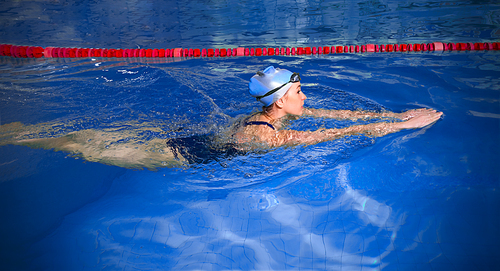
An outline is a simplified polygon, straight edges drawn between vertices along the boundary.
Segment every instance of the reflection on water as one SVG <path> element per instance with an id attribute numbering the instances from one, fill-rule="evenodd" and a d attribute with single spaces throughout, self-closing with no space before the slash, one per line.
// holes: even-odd
<path id="1" fill-rule="evenodd" d="M 337 179 L 339 186 L 344 187 L 345 191 L 345 197 L 352 199 L 351 208 L 359 212 L 358 217 L 362 219 L 365 224 L 371 224 L 378 227 L 390 226 L 391 223 L 387 224 L 387 220 L 388 220 L 392 210 L 389 206 L 380 203 L 372 199 L 367 196 L 364 196 L 357 191 L 352 189 L 349 185 L 348 175 L 347 168 L 348 165 L 339 165 L 339 175 Z"/>
<path id="2" fill-rule="evenodd" d="M 291 193 L 292 186 L 313 182 L 315 177 L 307 177 L 288 186 L 276 189 L 265 185 L 247 190 L 235 190 L 222 199 L 207 199 L 199 196 L 179 195 L 175 184 L 151 177 L 154 173 L 129 175 L 116 181 L 111 193 L 66 217 L 54 233 L 33 245 L 29 253 L 51 255 L 31 259 L 30 267 L 35 269 L 47 266 L 60 270 L 74 270 L 83 266 L 91 270 L 106 268 L 117 269 L 200 270 L 214 269 L 219 270 L 283 270 L 287 269 L 350 270 L 396 268 L 405 269 L 413 267 L 447 269 L 460 266 L 475 268 L 471 263 L 480 255 L 492 257 L 498 253 L 495 241 L 499 237 L 493 232 L 499 219 L 483 222 L 475 222 L 477 218 L 495 214 L 498 210 L 499 197 L 496 191 L 469 191 L 465 190 L 431 191 L 385 195 L 352 189 L 351 163 L 343 163 L 330 171 L 331 181 L 337 186 L 330 191 L 331 197 L 321 200 L 306 200 Z M 489 240 L 484 239 L 484 233 L 493 234 Z M 486 261 L 480 266 L 487 267 L 492 263 Z M 54 262 L 53 257 L 67 260 Z M 457 209 L 452 212 L 450 205 Z M 479 201 L 482 205 L 473 205 Z"/>
<path id="3" fill-rule="evenodd" d="M 145 264 L 174 269 L 243 269 L 276 270 L 300 268 L 334 269 L 368 267 L 380 269 L 389 263 L 384 259 L 394 251 L 394 241 L 400 228 L 404 224 L 403 213 L 395 214 L 391 207 L 351 188 L 349 184 L 349 164 L 341 164 L 334 170 L 339 172 L 334 181 L 344 190 L 325 204 L 307 204 L 297 202 L 283 191 L 269 190 L 230 193 L 225 199 L 208 201 L 200 200 L 188 203 L 182 202 L 183 208 L 179 211 L 171 201 L 143 203 L 128 211 L 130 215 L 115 213 L 115 209 L 127 198 L 119 199 L 105 209 L 97 210 L 95 206 L 89 206 L 82 212 L 86 222 L 81 221 L 81 216 L 70 216 L 67 222 L 57 233 L 55 239 L 63 239 L 76 232 L 76 244 L 66 241 L 66 249 L 73 250 L 75 245 L 83 251 L 83 261 L 96 267 L 112 266 L 116 268 L 140 268 Z M 156 215 L 141 217 L 141 212 L 135 213 L 144 208 L 152 209 Z M 162 208 L 165 215 L 157 215 Z"/>

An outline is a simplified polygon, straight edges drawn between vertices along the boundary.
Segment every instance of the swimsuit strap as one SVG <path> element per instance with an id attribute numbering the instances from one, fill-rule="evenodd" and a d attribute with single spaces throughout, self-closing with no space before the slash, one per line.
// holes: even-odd
<path id="1" fill-rule="evenodd" d="M 273 129 L 274 130 L 275 130 L 274 126 L 267 122 L 263 121 L 248 121 L 250 122 L 245 122 L 245 126 L 250 125 L 266 125 Z"/>

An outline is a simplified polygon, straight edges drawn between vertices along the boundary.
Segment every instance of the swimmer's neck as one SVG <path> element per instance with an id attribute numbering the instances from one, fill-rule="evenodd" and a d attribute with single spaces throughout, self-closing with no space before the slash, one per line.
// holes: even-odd
<path id="1" fill-rule="evenodd" d="M 270 108 L 265 108 L 260 112 L 259 116 L 259 120 L 268 122 L 269 123 L 274 123 L 278 120 L 288 115 L 285 111 L 281 108 L 275 105 L 274 105 Z"/>

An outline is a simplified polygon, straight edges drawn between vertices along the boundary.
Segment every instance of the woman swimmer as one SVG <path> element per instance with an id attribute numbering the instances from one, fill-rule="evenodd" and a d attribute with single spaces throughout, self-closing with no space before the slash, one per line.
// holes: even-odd
<path id="1" fill-rule="evenodd" d="M 441 117 L 442 113 L 431 109 L 419 109 L 407 111 L 399 114 L 390 112 L 379 113 L 364 111 L 309 109 L 303 107 L 306 97 L 301 90 L 300 77 L 298 73 L 293 73 L 284 69 L 276 69 L 272 65 L 252 77 L 249 84 L 250 94 L 264 105 L 262 112 L 251 116 L 246 122 L 244 128 L 236 133 L 239 143 L 250 142 L 261 142 L 273 147 L 285 145 L 312 144 L 354 134 L 364 134 L 370 136 L 379 137 L 405 129 L 420 128 L 433 123 Z M 288 117 L 301 115 L 317 117 L 354 120 L 376 118 L 393 118 L 402 120 L 402 122 L 385 122 L 353 126 L 342 129 L 322 129 L 314 131 L 304 131 L 282 130 L 283 121 Z"/>
<path id="2" fill-rule="evenodd" d="M 162 132 L 155 124 L 146 128 L 144 124 L 135 126 L 133 130 L 110 129 L 98 130 L 90 129 L 73 132 L 57 138 L 24 139 L 25 135 L 35 133 L 53 125 L 49 124 L 26 126 L 19 123 L 13 123 L 0 126 L 0 145 L 11 144 L 68 152 L 90 161 L 130 168 L 147 168 L 153 170 L 160 167 L 174 167 L 189 163 L 200 163 L 230 154 L 262 147 L 277 147 L 285 145 L 313 144 L 325 141 L 337 139 L 348 135 L 363 134 L 374 137 L 379 137 L 405 129 L 419 128 L 432 124 L 440 118 L 443 113 L 428 109 L 419 109 L 398 113 L 387 112 L 379 113 L 364 111 L 309 109 L 303 107 L 306 96 L 301 92 L 300 76 L 285 69 L 276 69 L 271 66 L 253 76 L 249 84 L 250 94 L 264 104 L 263 111 L 240 120 L 231 128 L 228 137 L 200 136 L 167 139 L 155 138 L 142 145 L 129 139 L 145 131 Z M 284 120 L 303 115 L 308 116 L 351 120 L 377 118 L 399 119 L 401 122 L 383 122 L 353 126 L 341 129 L 322 129 L 314 131 L 298 131 L 282 129 L 284 125 Z"/>

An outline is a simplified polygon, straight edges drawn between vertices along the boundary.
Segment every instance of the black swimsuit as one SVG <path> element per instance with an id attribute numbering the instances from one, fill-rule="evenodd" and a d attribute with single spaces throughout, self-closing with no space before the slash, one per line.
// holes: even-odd
<path id="1" fill-rule="evenodd" d="M 274 126 L 267 122 L 261 121 L 248 121 L 250 122 L 245 122 L 245 126 L 252 125 L 266 125 L 273 129 L 273 130 L 277 130 L 274 127 Z"/>
<path id="2" fill-rule="evenodd" d="M 241 154 L 246 153 L 235 148 L 236 144 L 234 143 L 225 143 L 221 144 L 216 142 L 215 135 L 211 134 L 209 135 L 197 135 L 181 138 L 174 138 L 166 140 L 166 145 L 170 148 L 176 159 L 185 158 L 189 164 L 205 164 L 215 160 L 216 161 Z"/>
<path id="3" fill-rule="evenodd" d="M 237 149 L 235 143 L 218 143 L 214 134 L 209 134 L 207 135 L 197 135 L 181 138 L 172 138 L 167 140 L 166 144 L 171 150 L 177 160 L 182 157 L 187 160 L 189 164 L 205 164 L 215 160 L 217 161 L 238 155 L 244 154 L 247 152 Z M 245 126 L 252 125 L 266 125 L 275 130 L 274 126 L 267 122 L 261 121 L 251 121 L 243 123 Z"/>

